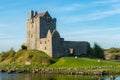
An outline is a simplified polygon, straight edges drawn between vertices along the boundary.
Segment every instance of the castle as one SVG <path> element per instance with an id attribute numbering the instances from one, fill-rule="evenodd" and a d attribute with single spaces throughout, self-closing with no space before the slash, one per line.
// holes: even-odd
<path id="1" fill-rule="evenodd" d="M 48 12 L 49 11 L 43 12 L 38 14 L 38 13 L 31 10 L 30 13 L 30 18 L 26 20 L 27 28 L 27 40 L 26 44 L 27 48 L 31 50 L 32 49 L 40 50 L 46 52 L 49 56 L 54 57 L 68 56 L 72 55 L 74 56 L 78 56 L 84 53 L 85 54 L 86 54 L 90 46 L 91 45 L 87 42 L 83 41 L 64 41 L 64 38 L 61 38 L 59 33 L 56 29 L 56 20 L 57 22 L 56 18 L 52 18 Z"/>

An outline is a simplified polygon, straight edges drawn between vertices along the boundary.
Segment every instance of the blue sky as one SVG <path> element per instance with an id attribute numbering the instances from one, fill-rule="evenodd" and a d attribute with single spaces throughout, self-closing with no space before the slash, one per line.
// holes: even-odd
<path id="1" fill-rule="evenodd" d="M 13 49 L 17 50 L 19 49 L 21 44 L 25 42 L 26 42 L 26 19 L 30 18 L 29 17 L 29 12 L 31 9 L 39 12 L 48 11 L 49 11 L 50 15 L 53 17 L 57 18 L 57 29 L 60 33 L 62 35 L 60 36 L 65 38 L 65 40 L 86 41 L 87 41 L 91 43 L 92 46 L 94 43 L 94 42 L 98 43 L 101 47 L 105 48 L 118 47 L 119 49 L 120 45 L 119 43 L 120 41 L 120 0 L 55 0 L 57 1 L 53 0 L 0 0 L 0 46 L 0 51 L 5 51 L 10 49 L 11 48 L 15 48 Z"/>

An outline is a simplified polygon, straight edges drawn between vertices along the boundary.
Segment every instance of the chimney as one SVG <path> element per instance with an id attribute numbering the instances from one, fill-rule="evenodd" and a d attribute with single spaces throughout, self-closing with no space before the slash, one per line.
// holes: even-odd
<path id="1" fill-rule="evenodd" d="M 34 16 L 34 11 L 32 9 L 30 12 L 30 18 L 33 18 Z"/>

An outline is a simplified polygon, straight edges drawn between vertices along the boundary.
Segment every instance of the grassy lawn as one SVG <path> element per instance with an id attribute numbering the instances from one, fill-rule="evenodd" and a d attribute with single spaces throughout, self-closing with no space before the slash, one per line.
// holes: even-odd
<path id="1" fill-rule="evenodd" d="M 105 71 L 110 74 L 120 74 L 119 67 L 120 69 L 120 62 L 116 62 L 111 60 L 112 61 L 102 60 L 99 62 L 98 63 L 98 59 L 83 58 L 79 58 L 75 59 L 74 57 L 64 57 L 62 58 L 61 58 L 55 63 L 48 66 L 50 68 L 79 68 L 79 70 L 75 71 L 76 72 L 80 72 L 78 71 L 83 72 L 91 72 L 98 71 L 96 72 L 101 71 Z M 74 72 L 74 70 L 70 70 L 73 71 Z"/>
<path id="2" fill-rule="evenodd" d="M 73 57 L 64 57 L 62 58 L 61 58 L 55 63 L 49 66 L 50 67 L 57 67 L 55 68 L 60 67 L 69 67 L 73 68 L 76 67 L 74 68 L 79 67 L 77 68 L 81 67 L 85 67 L 98 66 L 120 66 L 120 63 L 118 62 L 110 61 L 102 60 L 99 62 L 98 63 L 98 59 L 82 58 L 78 58 L 76 59 Z"/>

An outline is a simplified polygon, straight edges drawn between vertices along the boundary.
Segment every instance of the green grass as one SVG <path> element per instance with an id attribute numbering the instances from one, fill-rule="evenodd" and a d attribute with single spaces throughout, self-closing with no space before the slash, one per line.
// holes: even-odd
<path id="1" fill-rule="evenodd" d="M 52 64 L 50 63 L 54 60 L 45 53 L 41 51 L 35 50 L 20 50 L 17 52 L 10 51 L 6 52 L 0 54 L 0 64 L 3 64 L 1 63 L 6 64 L 10 64 L 8 63 L 15 64 L 19 64 L 24 65 L 27 61 L 28 63 L 28 61 L 32 63 L 32 65 L 38 65 L 36 66 L 41 65 L 47 65 Z"/>
<path id="2" fill-rule="evenodd" d="M 73 57 L 65 57 L 61 58 L 55 63 L 49 66 L 50 67 L 69 67 L 73 68 L 76 67 L 74 68 L 79 67 L 77 68 L 82 67 L 88 67 L 101 66 L 120 66 L 120 63 L 118 62 L 111 61 L 101 60 L 101 62 L 98 62 L 98 59 L 82 58 L 78 58 L 76 59 Z"/>
<path id="3" fill-rule="evenodd" d="M 101 60 L 101 62 L 98 62 L 98 59 L 83 58 L 79 58 L 75 59 L 74 57 L 62 57 L 64 58 L 60 58 L 56 63 L 49 65 L 49 68 L 65 68 L 69 70 L 67 71 L 63 71 L 63 73 L 74 72 L 82 72 L 89 73 L 93 72 L 106 71 L 108 75 L 109 74 L 120 74 L 120 71 L 118 70 L 120 67 L 120 62 L 116 62 L 111 60 L 109 61 L 105 60 Z M 72 70 L 73 67 L 75 69 Z M 71 69 L 70 71 L 69 68 L 71 68 Z"/>

